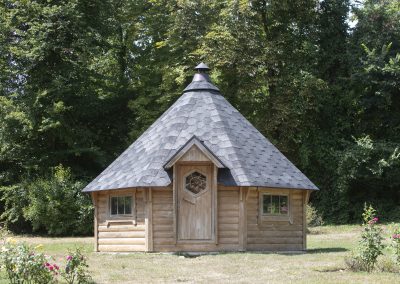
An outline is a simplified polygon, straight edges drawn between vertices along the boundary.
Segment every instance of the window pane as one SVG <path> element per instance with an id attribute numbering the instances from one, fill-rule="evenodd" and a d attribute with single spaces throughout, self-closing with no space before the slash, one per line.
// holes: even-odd
<path id="1" fill-rule="evenodd" d="M 288 214 L 288 197 L 286 196 L 280 196 L 280 213 L 282 214 L 286 214 L 284 215 Z"/>
<path id="2" fill-rule="evenodd" d="M 279 214 L 279 196 L 277 196 L 273 195 L 271 199 L 272 199 L 271 202 L 272 203 L 271 206 L 271 214 Z"/>
<path id="3" fill-rule="evenodd" d="M 118 201 L 118 214 L 124 214 L 124 197 L 117 197 Z"/>
<path id="4" fill-rule="evenodd" d="M 127 196 L 124 200 L 125 200 L 125 214 L 132 214 L 132 197 Z"/>
<path id="5" fill-rule="evenodd" d="M 115 197 L 111 197 L 111 214 L 114 215 L 118 214 L 117 207 L 117 198 Z"/>
<path id="6" fill-rule="evenodd" d="M 271 196 L 269 195 L 263 195 L 263 213 L 266 214 L 270 214 L 271 212 Z"/>

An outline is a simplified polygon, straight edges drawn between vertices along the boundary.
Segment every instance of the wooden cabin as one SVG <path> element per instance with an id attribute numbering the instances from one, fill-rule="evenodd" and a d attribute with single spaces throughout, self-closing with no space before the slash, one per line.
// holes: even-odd
<path id="1" fill-rule="evenodd" d="M 185 88 L 181 97 L 146 131 L 124 152 L 83 190 L 91 194 L 95 208 L 94 224 L 95 238 L 95 250 L 103 252 L 132 252 L 136 251 L 161 252 L 256 251 L 298 251 L 306 249 L 306 206 L 309 196 L 317 187 L 231 105 L 220 93 L 218 88 L 212 84 L 207 73 L 209 69 L 204 63 L 197 66 L 193 81 Z"/>

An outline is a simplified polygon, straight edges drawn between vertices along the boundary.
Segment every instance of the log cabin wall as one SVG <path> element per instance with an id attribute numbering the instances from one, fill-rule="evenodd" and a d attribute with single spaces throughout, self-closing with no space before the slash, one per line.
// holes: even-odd
<path id="1" fill-rule="evenodd" d="M 255 190 L 250 190 L 247 199 L 247 250 L 260 251 L 298 251 L 306 248 L 305 205 L 305 196 L 307 195 L 306 191 L 290 189 L 286 191 L 290 193 L 290 221 L 281 221 L 263 220 L 260 214 L 260 201 L 259 196 L 262 192 L 263 189 L 259 189 Z M 276 192 L 278 195 L 280 191 L 272 188 L 270 192 Z"/>
<path id="2" fill-rule="evenodd" d="M 305 249 L 305 206 L 308 196 L 306 191 L 298 190 L 290 190 L 290 200 L 291 222 L 260 220 L 260 209 L 259 196 L 264 189 L 251 188 L 229 187 L 218 185 L 217 200 L 217 238 L 215 243 L 179 244 L 176 239 L 176 232 L 174 228 L 174 213 L 173 192 L 171 187 L 146 189 L 136 189 L 98 192 L 93 197 L 96 208 L 95 217 L 95 231 L 96 245 L 95 250 L 105 252 L 123 252 L 146 251 L 165 252 L 188 251 L 240 251 L 244 250 L 255 251 L 296 251 Z M 116 195 L 132 195 L 134 199 L 134 214 L 130 217 L 110 217 L 110 197 Z M 280 192 L 272 188 L 271 192 Z"/>
<path id="3" fill-rule="evenodd" d="M 172 189 L 154 189 L 152 192 L 152 198 L 153 202 L 152 206 L 153 210 L 152 220 L 153 224 L 153 247 L 154 251 L 166 252 L 181 251 L 234 251 L 239 250 L 239 193 L 238 188 L 233 187 L 229 188 L 225 187 L 218 187 L 218 193 L 217 198 L 218 202 L 217 211 L 217 239 L 215 244 L 206 243 L 180 244 L 176 241 L 176 237 L 174 229 L 174 220 L 173 193 Z"/>
<path id="4" fill-rule="evenodd" d="M 144 198 L 145 190 L 141 189 L 127 189 L 129 190 L 106 191 L 98 192 L 94 197 L 96 206 L 95 227 L 95 235 L 97 247 L 96 251 L 107 252 L 111 251 L 114 252 L 145 251 L 146 247 L 145 232 L 145 205 Z M 110 215 L 110 197 L 119 195 L 124 196 L 128 195 L 133 197 L 133 212 L 132 216 L 116 217 Z"/>

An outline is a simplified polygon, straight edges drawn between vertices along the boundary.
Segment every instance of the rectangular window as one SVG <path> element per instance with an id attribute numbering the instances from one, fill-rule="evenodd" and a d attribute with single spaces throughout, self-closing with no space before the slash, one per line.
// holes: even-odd
<path id="1" fill-rule="evenodd" d="M 115 196 L 110 198 L 110 202 L 111 206 L 110 207 L 111 215 L 131 215 L 132 213 L 132 196 Z"/>
<path id="2" fill-rule="evenodd" d="M 262 211 L 263 215 L 271 215 L 284 216 L 288 215 L 289 212 L 288 195 L 279 195 L 263 194 L 262 197 Z"/>

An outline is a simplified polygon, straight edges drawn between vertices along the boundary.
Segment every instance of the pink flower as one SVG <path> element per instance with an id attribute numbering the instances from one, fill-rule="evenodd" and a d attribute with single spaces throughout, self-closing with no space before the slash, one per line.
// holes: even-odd
<path id="1" fill-rule="evenodd" d="M 59 266 L 57 264 L 53 264 L 53 267 L 57 270 L 59 270 Z"/>
<path id="2" fill-rule="evenodd" d="M 400 234 L 395 234 L 391 237 L 394 239 L 400 239 Z"/>
<path id="3" fill-rule="evenodd" d="M 378 217 L 374 217 L 373 220 L 375 222 L 377 222 L 379 220 Z"/>
<path id="4" fill-rule="evenodd" d="M 47 261 L 45 264 L 46 268 L 47 267 L 51 266 Z"/>
<path id="5" fill-rule="evenodd" d="M 72 256 L 68 255 L 70 256 L 67 256 L 67 261 L 68 261 L 72 260 Z"/>
<path id="6" fill-rule="evenodd" d="M 48 268 L 50 271 L 53 271 L 54 267 L 50 265 Z"/>

